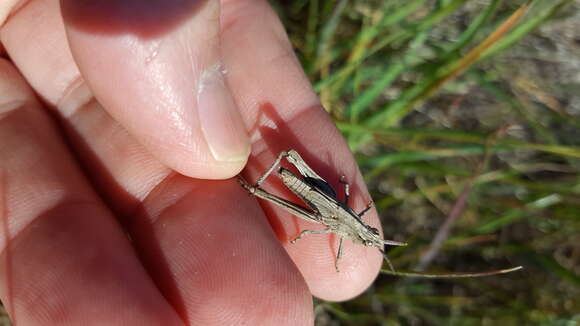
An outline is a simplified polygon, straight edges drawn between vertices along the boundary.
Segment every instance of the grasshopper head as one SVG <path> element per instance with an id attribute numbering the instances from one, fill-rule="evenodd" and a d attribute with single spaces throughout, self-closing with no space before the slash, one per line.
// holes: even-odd
<path id="1" fill-rule="evenodd" d="M 401 246 L 406 246 L 408 243 L 399 242 L 391 240 L 383 240 L 379 232 L 376 228 L 366 225 L 365 224 L 366 230 L 358 234 L 363 245 L 370 247 L 376 247 L 381 249 L 384 245 Z"/>
<path id="2" fill-rule="evenodd" d="M 382 239 L 379 232 L 376 228 L 366 225 L 365 224 L 365 228 L 359 232 L 359 236 L 361 241 L 364 246 L 371 247 L 375 247 L 382 248 L 383 244 Z"/>

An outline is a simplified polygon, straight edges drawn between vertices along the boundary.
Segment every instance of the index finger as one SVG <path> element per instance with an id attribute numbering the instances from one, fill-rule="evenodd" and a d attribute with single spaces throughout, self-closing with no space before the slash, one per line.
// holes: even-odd
<path id="1" fill-rule="evenodd" d="M 107 111 L 160 161 L 169 167 L 188 176 L 203 179 L 226 179 L 235 175 L 245 166 L 249 153 L 249 140 L 228 86 L 223 77 L 223 66 L 220 60 L 219 35 L 219 1 L 109 0 L 63 1 L 61 5 L 69 43 L 79 69 L 94 95 Z"/>

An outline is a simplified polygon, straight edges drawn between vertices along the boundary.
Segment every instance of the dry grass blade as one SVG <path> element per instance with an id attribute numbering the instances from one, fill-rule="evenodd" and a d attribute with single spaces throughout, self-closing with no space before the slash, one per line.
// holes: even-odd
<path id="1" fill-rule="evenodd" d="M 416 269 L 422 271 L 431 263 L 438 253 L 445 240 L 449 237 L 452 226 L 457 221 L 464 211 L 475 180 L 480 176 L 487 166 L 491 156 L 490 148 L 495 142 L 496 136 L 499 136 L 505 132 L 505 128 L 502 128 L 486 141 L 484 158 L 479 165 L 478 165 L 474 174 L 467 183 L 454 205 L 445 221 L 438 231 L 431 243 L 428 249 L 421 257 Z"/>
<path id="2" fill-rule="evenodd" d="M 450 80 L 455 78 L 479 60 L 485 53 L 485 52 L 500 40 L 517 24 L 527 11 L 531 5 L 527 4 L 518 9 L 503 23 L 480 44 L 477 46 L 461 59 L 454 64 L 446 73 L 446 74 L 433 84 L 432 87 L 428 89 L 426 95 L 428 95 L 432 92 L 437 89 Z"/>

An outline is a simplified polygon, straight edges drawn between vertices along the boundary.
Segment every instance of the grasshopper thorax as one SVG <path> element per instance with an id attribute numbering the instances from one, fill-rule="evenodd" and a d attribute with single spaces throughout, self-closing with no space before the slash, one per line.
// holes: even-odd
<path id="1" fill-rule="evenodd" d="M 340 225 L 344 228 L 348 228 L 348 230 L 340 230 L 338 233 L 348 234 L 348 238 L 349 238 L 355 243 L 361 244 L 368 247 L 372 247 L 383 248 L 384 244 L 379 232 L 376 228 L 366 225 L 363 221 L 358 220 L 356 224 L 344 225 Z"/>
<path id="2" fill-rule="evenodd" d="M 349 229 L 347 230 L 341 230 L 336 233 L 342 234 L 352 240 L 353 242 L 361 244 L 368 247 L 375 247 L 381 249 L 386 245 L 401 246 L 406 246 L 407 243 L 390 240 L 384 240 L 381 236 L 377 228 L 375 228 L 366 224 L 351 210 L 350 213 L 352 220 L 357 221 L 352 223 L 340 224 L 344 227 Z"/>

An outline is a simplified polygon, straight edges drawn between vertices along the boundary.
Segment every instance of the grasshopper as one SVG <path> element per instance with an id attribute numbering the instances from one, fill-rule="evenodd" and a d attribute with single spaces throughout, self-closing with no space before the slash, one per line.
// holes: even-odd
<path id="1" fill-rule="evenodd" d="M 492 275 L 510 272 L 521 268 L 521 266 L 513 268 L 488 272 L 476 273 L 430 274 L 407 272 L 396 272 L 383 249 L 385 245 L 396 246 L 406 246 L 407 243 L 390 240 L 384 240 L 377 229 L 368 225 L 362 220 L 362 216 L 372 208 L 372 201 L 358 214 L 347 204 L 350 196 L 349 185 L 342 176 L 338 181 L 344 185 L 344 201 L 339 200 L 335 191 L 330 184 L 317 174 L 301 157 L 296 150 L 290 149 L 280 153 L 272 165 L 257 181 L 255 185 L 251 185 L 241 177 L 238 178 L 242 186 L 251 194 L 272 203 L 298 217 L 307 221 L 324 225 L 327 229 L 319 230 L 304 230 L 290 242 L 294 243 L 306 235 L 334 233 L 339 236 L 339 244 L 335 262 L 335 269 L 339 273 L 339 261 L 342 255 L 343 239 L 347 238 L 355 243 L 370 247 L 376 247 L 382 254 L 391 271 L 382 270 L 383 273 L 400 276 L 441 278 L 462 277 L 474 277 Z M 278 169 L 279 176 L 284 185 L 288 188 L 311 208 L 306 208 L 278 196 L 271 194 L 259 187 L 276 169 L 284 158 L 300 172 L 300 177 L 289 170 L 282 167 Z"/>

